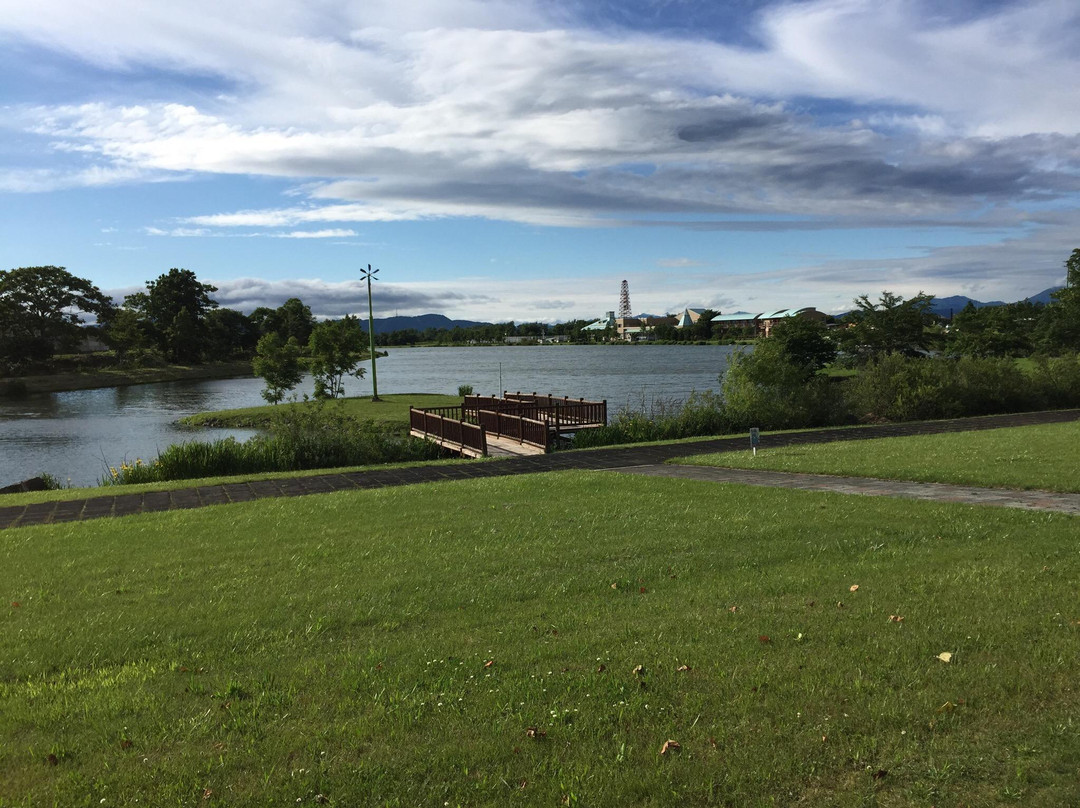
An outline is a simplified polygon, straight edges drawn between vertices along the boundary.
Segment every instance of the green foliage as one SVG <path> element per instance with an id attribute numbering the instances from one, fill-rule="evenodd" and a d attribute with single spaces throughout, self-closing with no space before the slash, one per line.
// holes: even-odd
<path id="1" fill-rule="evenodd" d="M 261 307 L 255 309 L 250 316 L 251 321 L 260 334 L 277 333 L 286 342 L 291 336 L 302 346 L 307 344 L 315 324 L 311 309 L 298 298 L 291 298 L 276 309 Z"/>
<path id="2" fill-rule="evenodd" d="M 353 466 L 432 459 L 440 456 L 440 449 L 432 443 L 410 437 L 401 430 L 371 421 L 359 421 L 344 414 L 338 407 L 331 407 L 318 406 L 275 411 L 269 433 L 241 442 L 231 438 L 210 442 L 191 441 L 170 446 L 151 462 L 137 461 L 110 468 L 101 484 L 130 484 L 265 472 Z"/>
<path id="3" fill-rule="evenodd" d="M 891 292 L 883 291 L 877 303 L 872 302 L 866 294 L 855 299 L 856 308 L 846 316 L 845 321 L 849 326 L 840 332 L 841 346 L 857 363 L 864 363 L 874 358 L 894 353 L 917 357 L 931 347 L 932 338 L 928 330 L 937 320 L 931 309 L 933 296 L 921 293 L 907 300 Z"/>
<path id="4" fill-rule="evenodd" d="M 473 385 L 469 384 L 463 384 L 458 386 L 457 393 L 458 396 L 461 397 L 472 395 L 474 391 Z"/>
<path id="5" fill-rule="evenodd" d="M 270 332 L 258 340 L 253 367 L 254 375 L 262 377 L 267 385 L 261 392 L 262 397 L 270 404 L 277 404 L 285 398 L 286 393 L 296 387 L 302 379 L 303 373 L 300 362 L 300 347 L 294 337 L 290 337 L 285 342 L 277 332 Z"/>
<path id="6" fill-rule="evenodd" d="M 970 303 L 952 319 L 949 330 L 948 349 L 953 354 L 980 357 L 1017 357 L 1030 355 L 1034 352 L 1036 334 L 1045 311 L 1043 306 L 1027 301 L 1005 305 L 976 308 Z"/>
<path id="7" fill-rule="evenodd" d="M 159 349 L 173 361 L 193 361 L 199 359 L 204 350 L 207 336 L 205 321 L 207 313 L 218 305 L 210 296 L 216 287 L 199 282 L 194 272 L 186 269 L 171 268 L 169 272 L 146 284 L 146 291 L 125 296 L 124 305 L 136 312 Z"/>
<path id="8" fill-rule="evenodd" d="M 813 373 L 808 365 L 789 355 L 785 341 L 769 339 L 759 341 L 753 352 L 736 352 L 730 357 L 728 369 L 722 380 L 724 408 L 729 428 L 739 430 L 755 427 L 775 429 L 826 425 L 845 422 L 844 407 L 835 387 L 826 376 Z"/>
<path id="9" fill-rule="evenodd" d="M 647 404 L 643 401 L 639 408 L 623 408 L 603 427 L 579 431 L 573 439 L 573 448 L 585 448 L 618 444 L 677 439 L 702 435 L 718 434 L 727 430 L 727 417 L 720 397 L 710 391 L 702 393 L 693 393 L 686 402 L 671 402 L 658 399 Z"/>
<path id="10" fill-rule="evenodd" d="M 778 345 L 782 356 L 792 363 L 805 368 L 807 377 L 835 361 L 837 354 L 837 348 L 823 322 L 804 317 L 790 317 L 780 321 L 772 328 L 769 339 Z"/>
<path id="11" fill-rule="evenodd" d="M 347 314 L 343 319 L 318 323 L 312 330 L 308 345 L 310 360 L 310 370 L 315 381 L 315 397 L 319 399 L 336 398 L 344 395 L 343 379 L 347 375 L 363 378 L 365 370 L 358 365 L 367 357 L 367 340 L 357 318 Z"/>
<path id="12" fill-rule="evenodd" d="M 63 267 L 51 266 L 37 266 L 0 271 L 0 371 L 12 370 L 23 363 L 49 359 L 55 354 L 74 350 L 86 332 L 80 327 L 84 321 L 81 314 L 89 313 L 105 319 L 112 306 L 110 299 L 88 280 L 74 276 Z"/>

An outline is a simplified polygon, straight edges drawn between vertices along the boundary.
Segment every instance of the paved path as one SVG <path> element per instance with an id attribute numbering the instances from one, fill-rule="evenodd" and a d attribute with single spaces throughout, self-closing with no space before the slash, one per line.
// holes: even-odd
<path id="1" fill-rule="evenodd" d="M 827 491 L 845 494 L 891 497 L 1058 512 L 1080 515 L 1080 494 L 976 487 L 945 484 L 772 471 L 750 470 L 668 464 L 632 467 L 614 470 L 631 474 L 815 491 Z"/>
<path id="2" fill-rule="evenodd" d="M 460 480 L 574 469 L 627 470 L 633 467 L 662 467 L 653 473 L 663 473 L 663 464 L 673 458 L 695 454 L 731 451 L 748 448 L 747 437 L 704 439 L 685 443 L 565 452 L 484 462 L 466 462 L 395 469 L 373 469 L 355 472 L 196 487 L 151 493 L 124 493 L 121 487 L 116 494 L 22 506 L 0 507 L 0 529 L 189 508 L 274 497 L 299 496 L 343 490 L 378 488 L 444 480 Z M 925 434 L 936 434 L 1080 420 L 1080 410 L 1056 411 L 863 427 L 855 429 L 830 429 L 761 435 L 761 448 Z M 912 483 L 877 481 L 879 493 L 898 495 Z M 833 485 L 827 485 L 819 475 L 802 475 L 816 479 L 815 488 L 855 485 L 853 478 L 841 478 Z M 996 492 L 1017 503 L 1035 492 Z M 732 471 L 740 482 L 753 484 L 750 474 L 759 475 L 763 472 Z M 1006 504 L 987 495 L 980 500 L 984 504 Z M 1039 492 L 1038 497 L 1058 496 Z M 1016 503 L 1015 507 L 1033 507 Z"/>

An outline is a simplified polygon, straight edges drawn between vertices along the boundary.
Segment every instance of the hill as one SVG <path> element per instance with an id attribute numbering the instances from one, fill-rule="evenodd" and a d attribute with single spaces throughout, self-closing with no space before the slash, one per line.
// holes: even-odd
<path id="1" fill-rule="evenodd" d="M 491 324 L 486 322 L 463 320 L 454 320 L 440 314 L 425 314 L 413 316 L 397 316 L 385 318 L 375 318 L 374 323 L 375 333 L 380 334 L 409 329 L 423 331 L 430 328 L 441 329 L 451 329 L 457 327 L 465 328 Z M 367 331 L 367 320 L 361 320 L 362 328 Z"/>

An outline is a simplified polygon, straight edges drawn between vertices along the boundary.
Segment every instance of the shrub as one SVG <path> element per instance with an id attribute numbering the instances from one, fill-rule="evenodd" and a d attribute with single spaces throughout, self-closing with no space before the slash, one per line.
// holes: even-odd
<path id="1" fill-rule="evenodd" d="M 151 463 L 137 462 L 110 468 L 102 484 L 124 484 L 277 471 L 287 471 L 432 459 L 441 456 L 441 450 L 434 444 L 408 436 L 403 429 L 392 429 L 371 420 L 361 421 L 317 404 L 274 414 L 269 434 L 259 435 L 242 442 L 232 438 L 209 442 L 193 441 L 169 446 Z"/>
<path id="2" fill-rule="evenodd" d="M 463 397 L 474 394 L 474 389 L 473 385 L 469 384 L 463 384 L 458 386 L 457 393 L 458 397 Z"/>
<path id="3" fill-rule="evenodd" d="M 847 422 L 846 407 L 836 388 L 827 377 L 815 373 L 808 366 L 788 359 L 780 343 L 765 340 L 760 342 L 753 352 L 738 352 L 732 355 L 722 382 L 723 403 L 728 429 L 734 431 L 755 427 L 774 429 L 819 426 Z"/>

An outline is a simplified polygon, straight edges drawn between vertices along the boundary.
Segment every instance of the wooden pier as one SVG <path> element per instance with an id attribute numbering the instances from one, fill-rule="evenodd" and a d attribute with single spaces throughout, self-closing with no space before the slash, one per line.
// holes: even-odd
<path id="1" fill-rule="evenodd" d="M 410 409 L 410 434 L 431 441 L 467 457 L 537 454 L 546 453 L 560 435 L 571 434 L 579 430 L 604 426 L 607 422 L 607 403 L 547 395 L 504 392 L 503 397 L 465 396 L 460 406 Z"/>

